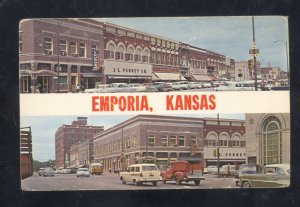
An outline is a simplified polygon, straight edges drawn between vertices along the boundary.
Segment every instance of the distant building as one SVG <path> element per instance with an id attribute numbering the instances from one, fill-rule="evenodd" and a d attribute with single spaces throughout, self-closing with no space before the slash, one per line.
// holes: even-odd
<path id="1" fill-rule="evenodd" d="M 55 145 L 56 167 L 70 167 L 71 165 L 70 161 L 78 159 L 86 156 L 79 156 L 75 157 L 77 158 L 71 157 L 71 145 L 73 150 L 72 156 L 76 156 L 74 152 L 76 144 L 78 144 L 77 148 L 79 155 L 81 155 L 89 150 L 85 145 L 79 143 L 84 143 L 89 142 L 86 140 L 91 140 L 94 134 L 101 132 L 105 128 L 102 126 L 92 126 L 87 124 L 87 117 L 79 117 L 69 125 L 65 124 L 58 128 L 55 134 Z M 79 163 L 85 159 L 87 163 L 88 159 L 85 158 L 78 160 Z"/>
<path id="2" fill-rule="evenodd" d="M 247 143 L 246 148 L 246 156 L 247 163 L 254 163 L 259 164 L 263 166 L 269 164 L 290 163 L 290 114 L 285 114 L 278 113 L 274 114 L 246 114 L 246 139 Z"/>

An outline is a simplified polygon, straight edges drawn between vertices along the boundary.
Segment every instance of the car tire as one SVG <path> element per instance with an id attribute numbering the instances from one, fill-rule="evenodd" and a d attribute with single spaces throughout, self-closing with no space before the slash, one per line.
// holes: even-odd
<path id="1" fill-rule="evenodd" d="M 175 179 L 176 185 L 180 185 L 181 183 L 181 181 L 179 177 L 177 176 Z"/>
<path id="2" fill-rule="evenodd" d="M 242 183 L 242 188 L 251 188 L 251 184 L 250 186 L 249 182 L 246 181 Z"/>
<path id="3" fill-rule="evenodd" d="M 195 185 L 198 186 L 200 184 L 200 180 L 194 180 Z"/>
<path id="4" fill-rule="evenodd" d="M 122 184 L 126 184 L 126 180 L 125 182 L 123 178 L 120 180 L 122 180 Z"/>
<path id="5" fill-rule="evenodd" d="M 157 183 L 157 181 L 154 181 L 152 182 L 153 186 L 157 186 L 158 181 Z"/>

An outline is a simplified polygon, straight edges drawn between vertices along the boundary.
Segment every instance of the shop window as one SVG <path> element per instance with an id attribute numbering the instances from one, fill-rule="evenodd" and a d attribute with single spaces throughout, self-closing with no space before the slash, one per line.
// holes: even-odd
<path id="1" fill-rule="evenodd" d="M 49 37 L 44 37 L 44 53 L 47 55 L 52 55 L 53 53 L 53 38 Z"/>
<path id="2" fill-rule="evenodd" d="M 84 43 L 79 43 L 79 57 L 86 57 L 86 44 Z"/>

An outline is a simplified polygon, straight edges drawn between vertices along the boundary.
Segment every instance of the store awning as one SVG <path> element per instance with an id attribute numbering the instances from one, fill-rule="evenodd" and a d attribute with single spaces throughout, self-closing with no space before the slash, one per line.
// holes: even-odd
<path id="1" fill-rule="evenodd" d="M 181 74 L 177 73 L 153 73 L 152 79 L 153 81 L 160 80 L 166 80 L 170 81 L 177 80 L 177 81 L 186 80 Z"/>
<path id="2" fill-rule="evenodd" d="M 193 74 L 192 77 L 197 81 L 211 81 L 212 79 L 208 76 L 207 75 Z"/>
<path id="3" fill-rule="evenodd" d="M 113 79 L 151 79 L 151 77 L 147 76 L 108 76 L 108 78 Z"/>
<path id="4" fill-rule="evenodd" d="M 104 74 L 96 73 L 81 73 L 82 77 L 88 77 L 86 78 L 95 77 L 102 77 L 103 75 Z"/>

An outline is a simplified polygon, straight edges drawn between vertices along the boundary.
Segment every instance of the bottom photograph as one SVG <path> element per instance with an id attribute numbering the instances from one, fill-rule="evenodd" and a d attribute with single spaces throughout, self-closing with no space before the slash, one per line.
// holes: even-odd
<path id="1" fill-rule="evenodd" d="M 20 162 L 21 188 L 25 191 L 58 191 L 91 190 L 146 190 L 169 189 L 208 189 L 281 188 L 290 186 L 290 113 L 280 113 L 270 114 L 246 113 L 244 114 L 236 114 L 154 115 L 141 115 L 71 116 L 21 116 L 20 141 Z"/>

